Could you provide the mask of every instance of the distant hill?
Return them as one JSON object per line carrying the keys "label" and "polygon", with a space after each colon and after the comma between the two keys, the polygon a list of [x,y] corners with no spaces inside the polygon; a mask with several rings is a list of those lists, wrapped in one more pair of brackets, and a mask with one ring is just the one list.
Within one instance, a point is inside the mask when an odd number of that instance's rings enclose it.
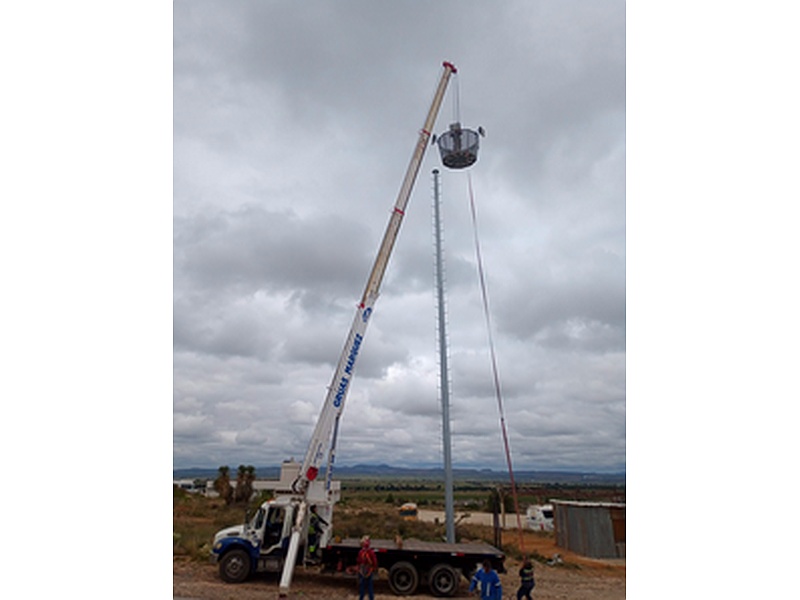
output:
{"label": "distant hill", "polygon": [[[333,477],[341,480],[368,479],[393,479],[444,480],[444,468],[414,468],[394,467],[382,464],[373,465],[336,466]],[[610,473],[553,471],[514,471],[515,481],[521,484],[539,483],[562,484],[626,485],[626,472]],[[477,469],[453,468],[454,481],[507,482],[509,478],[507,471],[496,471],[489,469]],[[215,479],[218,474],[218,469],[202,468],[174,469],[173,474],[174,479]],[[274,467],[256,467],[256,475],[258,479],[278,479],[281,467]],[[230,475],[233,480],[236,475],[236,467],[232,466]]]}

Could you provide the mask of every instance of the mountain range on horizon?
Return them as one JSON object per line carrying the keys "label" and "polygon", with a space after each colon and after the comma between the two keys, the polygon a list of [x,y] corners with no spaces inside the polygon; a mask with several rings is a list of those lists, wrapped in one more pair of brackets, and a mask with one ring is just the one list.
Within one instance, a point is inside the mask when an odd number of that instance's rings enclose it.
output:
{"label": "mountain range on horizon", "polygon": [[[389,478],[439,480],[444,478],[444,469],[440,467],[395,467],[383,464],[377,465],[358,464],[350,466],[336,466],[334,470],[334,478],[343,480],[365,478]],[[546,471],[530,470],[518,471],[514,470],[514,478],[519,483],[544,483],[625,485],[626,475],[624,471],[611,473],[583,471]],[[453,468],[453,478],[457,481],[507,481],[509,477],[508,471],[499,471],[486,468]],[[218,468],[197,467],[173,469],[173,479],[215,479],[218,474]],[[277,479],[280,474],[280,466],[255,467],[256,479]],[[230,465],[230,476],[235,477],[238,465]]]}

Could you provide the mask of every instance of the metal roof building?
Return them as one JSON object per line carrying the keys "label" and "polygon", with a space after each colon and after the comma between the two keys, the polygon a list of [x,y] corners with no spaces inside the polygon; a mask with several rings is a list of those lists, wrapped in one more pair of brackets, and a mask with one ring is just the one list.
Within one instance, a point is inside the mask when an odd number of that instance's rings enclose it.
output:
{"label": "metal roof building", "polygon": [[554,508],[554,518],[556,542],[558,546],[581,555],[593,558],[625,558],[625,503],[586,502],[555,500],[550,500]]}

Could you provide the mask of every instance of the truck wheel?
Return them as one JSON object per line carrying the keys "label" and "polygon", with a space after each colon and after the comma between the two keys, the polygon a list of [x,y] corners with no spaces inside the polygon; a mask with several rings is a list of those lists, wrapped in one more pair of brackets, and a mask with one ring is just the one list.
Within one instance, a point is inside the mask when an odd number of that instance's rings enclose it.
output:
{"label": "truck wheel", "polygon": [[239,583],[244,581],[248,576],[250,572],[250,558],[246,551],[240,548],[234,548],[226,553],[220,561],[219,569],[221,578],[226,582],[231,583]]}
{"label": "truck wheel", "polygon": [[389,569],[389,583],[392,590],[396,595],[404,596],[413,594],[417,589],[419,581],[418,573],[415,567],[409,562],[397,562]]}
{"label": "truck wheel", "polygon": [[439,597],[449,597],[455,595],[459,585],[460,575],[454,568],[447,564],[440,564],[433,567],[430,572],[429,577],[429,586],[433,595]]}

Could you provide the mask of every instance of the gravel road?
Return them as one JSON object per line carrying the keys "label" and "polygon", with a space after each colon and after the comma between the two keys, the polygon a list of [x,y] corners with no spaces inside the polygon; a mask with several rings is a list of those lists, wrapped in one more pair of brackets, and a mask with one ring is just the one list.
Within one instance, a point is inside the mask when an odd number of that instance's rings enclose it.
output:
{"label": "gravel road", "polygon": [[[625,581],[625,566],[621,562],[617,564],[599,564],[595,566],[573,565],[554,567],[539,564],[535,566],[537,583],[533,596],[537,600],[624,600],[626,592]],[[174,559],[173,564],[173,599],[199,600],[260,600],[278,598],[278,577],[274,575],[258,576],[244,583],[233,585],[222,582],[214,565],[191,562]],[[309,570],[298,569],[294,578],[290,598],[315,599],[333,599],[358,598],[356,579],[333,576],[321,575]],[[504,598],[514,598],[519,581],[516,575],[519,566],[508,560],[507,565],[509,572],[501,575],[504,591]],[[375,600],[399,600],[390,589],[384,573],[375,584]],[[469,598],[467,581],[463,580],[457,598]],[[435,598],[424,591],[413,596],[414,600]]]}

